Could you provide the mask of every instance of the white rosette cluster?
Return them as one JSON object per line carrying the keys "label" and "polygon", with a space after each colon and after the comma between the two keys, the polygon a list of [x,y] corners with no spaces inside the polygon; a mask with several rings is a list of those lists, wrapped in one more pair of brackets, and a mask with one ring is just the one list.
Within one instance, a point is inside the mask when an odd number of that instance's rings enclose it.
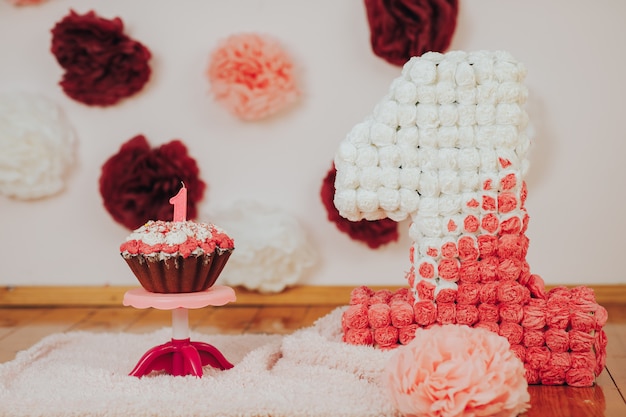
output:
{"label": "white rosette cluster", "polygon": [[221,282],[227,285],[240,286],[263,293],[278,293],[300,281],[308,269],[314,265],[318,256],[304,229],[297,219],[284,210],[263,205],[255,201],[242,201],[212,214],[211,219],[228,231],[230,236],[234,239],[237,248],[230,257],[228,266],[224,269],[220,277]]}
{"label": "white rosette cluster", "polygon": [[[401,76],[393,80],[388,93],[375,107],[373,114],[355,126],[341,143],[334,160],[337,171],[334,203],[341,215],[350,220],[390,218],[399,221],[411,216],[410,235],[414,242],[411,254],[413,266],[409,284],[416,289],[420,280],[427,279],[436,286],[435,292],[445,288],[455,289],[461,260],[454,250],[441,251],[445,244],[458,246],[460,238],[463,247],[476,242],[476,236],[484,233],[498,235],[500,222],[515,216],[523,223],[525,216],[522,193],[523,179],[528,167],[527,154],[531,143],[526,133],[528,117],[523,107],[527,98],[527,89],[522,83],[527,71],[509,53],[485,51],[471,52],[454,51],[446,53],[429,53],[413,58],[404,65]],[[500,210],[502,197],[507,197],[507,209]],[[442,276],[442,252],[451,260],[444,263]]]}
{"label": "white rosette cluster", "polygon": [[0,94],[0,194],[19,199],[35,199],[53,195],[61,191],[65,185],[65,179],[73,164],[76,138],[72,127],[58,106],[48,99],[38,95],[20,92]]}

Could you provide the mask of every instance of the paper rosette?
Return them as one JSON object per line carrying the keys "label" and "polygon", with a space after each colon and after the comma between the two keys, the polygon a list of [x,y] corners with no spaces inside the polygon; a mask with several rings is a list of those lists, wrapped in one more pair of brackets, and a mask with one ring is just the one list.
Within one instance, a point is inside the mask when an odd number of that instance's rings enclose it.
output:
{"label": "paper rosette", "polygon": [[230,257],[228,267],[221,273],[220,282],[228,285],[239,286],[265,293],[277,293],[301,281],[308,270],[315,265],[317,254],[304,229],[296,218],[284,210],[266,206],[254,201],[242,201],[213,214],[210,220],[228,232],[237,244],[237,249]]}
{"label": "paper rosette", "polygon": [[0,94],[0,193],[17,199],[28,200],[46,197],[59,193],[65,186],[66,178],[74,164],[76,139],[72,126],[59,107],[52,101],[38,94],[22,92]]}
{"label": "paper rosette", "polygon": [[458,11],[458,0],[423,0],[419,1],[409,0],[364,0],[370,31],[370,41],[373,52],[391,64],[401,66],[412,57],[421,55],[428,51],[444,52],[448,47],[455,31]]}
{"label": "paper rosette", "polygon": [[54,25],[52,31],[51,52],[65,72],[59,84],[70,98],[90,106],[110,106],[139,92],[150,79],[151,71],[149,63],[151,56],[150,50],[139,42],[124,34],[124,26],[122,18],[106,19],[91,11],[81,15],[70,9],[70,13]]}
{"label": "paper rosette", "polygon": [[256,121],[274,115],[296,102],[300,95],[296,82],[294,67],[291,57],[278,41],[270,36],[253,33],[236,33],[221,41],[211,53],[208,67],[206,73],[214,99],[236,116],[247,121]]}
{"label": "paper rosette", "polygon": [[114,220],[132,230],[137,228],[150,220],[167,220],[172,218],[173,208],[169,201],[180,187],[181,181],[188,188],[187,203],[187,219],[194,219],[197,215],[199,202],[203,197],[207,186],[200,176],[200,171],[195,159],[189,153],[187,147],[179,138],[153,148],[144,135],[139,134],[122,144],[117,153],[109,157],[102,166],[99,187],[104,206]]}

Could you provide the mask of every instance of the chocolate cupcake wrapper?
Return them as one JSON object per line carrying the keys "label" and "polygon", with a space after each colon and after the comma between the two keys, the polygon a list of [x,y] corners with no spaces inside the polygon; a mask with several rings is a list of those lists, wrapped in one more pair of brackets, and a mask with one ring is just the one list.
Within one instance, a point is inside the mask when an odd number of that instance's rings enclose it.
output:
{"label": "chocolate cupcake wrapper", "polygon": [[219,251],[208,255],[184,257],[180,256],[173,257],[162,260],[142,255],[134,255],[125,259],[131,270],[137,278],[143,288],[150,292],[161,293],[182,293],[203,291],[214,285],[230,257],[231,251]]}

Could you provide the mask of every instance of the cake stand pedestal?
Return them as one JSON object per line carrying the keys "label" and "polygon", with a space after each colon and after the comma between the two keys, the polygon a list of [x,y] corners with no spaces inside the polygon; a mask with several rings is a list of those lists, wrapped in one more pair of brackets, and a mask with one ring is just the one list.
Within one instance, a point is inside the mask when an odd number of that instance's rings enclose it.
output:
{"label": "cake stand pedestal", "polygon": [[139,377],[146,375],[153,371],[163,370],[171,375],[178,376],[192,375],[201,378],[203,374],[203,366],[209,365],[224,370],[234,367],[218,349],[207,343],[189,340],[188,309],[195,309],[210,306],[220,306],[236,300],[235,292],[231,287],[216,285],[205,291],[190,293],[166,294],[148,292],[142,288],[137,288],[126,292],[123,299],[123,305],[141,309],[148,308],[155,308],[161,310],[172,310],[172,339],[164,344],[156,346],[146,352],[129,375]]}

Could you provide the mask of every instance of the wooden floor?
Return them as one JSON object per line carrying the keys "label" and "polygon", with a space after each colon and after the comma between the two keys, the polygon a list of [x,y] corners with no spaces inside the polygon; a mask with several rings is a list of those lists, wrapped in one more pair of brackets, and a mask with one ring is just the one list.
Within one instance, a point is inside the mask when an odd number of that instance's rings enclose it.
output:
{"label": "wooden floor", "polygon": [[[171,325],[171,312],[151,309],[139,310],[128,307],[79,307],[65,308],[59,307],[41,308],[6,307],[0,309],[0,363],[12,360],[17,352],[28,348],[45,336],[53,333],[80,330],[99,332],[127,332],[142,333],[149,332]],[[588,388],[533,386],[529,387],[532,409],[524,415],[528,417],[549,416],[587,417],[595,416],[626,417],[626,305],[613,304],[605,306],[609,312],[609,321],[605,327],[608,337],[607,367],[599,377],[595,386]],[[189,324],[194,331],[209,334],[221,333],[236,334],[246,332],[287,334],[299,328],[311,325],[316,319],[332,311],[337,306],[261,306],[232,304],[224,307],[189,311]]]}

